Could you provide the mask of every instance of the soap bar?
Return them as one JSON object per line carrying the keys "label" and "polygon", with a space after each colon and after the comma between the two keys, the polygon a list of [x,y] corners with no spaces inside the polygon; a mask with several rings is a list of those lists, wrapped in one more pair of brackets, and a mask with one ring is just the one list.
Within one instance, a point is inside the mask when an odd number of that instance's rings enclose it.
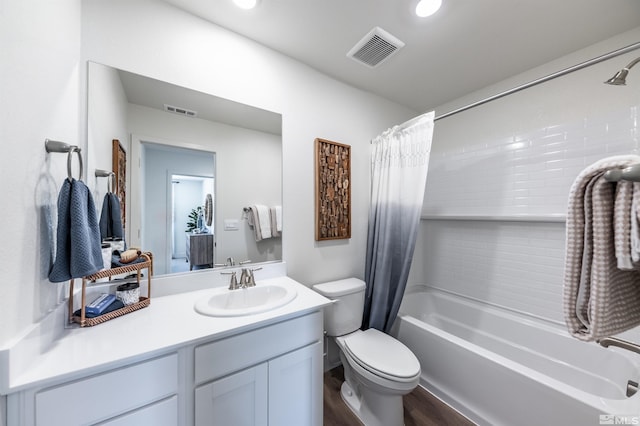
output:
{"label": "soap bar", "polygon": [[110,304],[116,299],[115,295],[111,294],[103,293],[97,298],[85,307],[85,312],[94,315],[101,315]]}

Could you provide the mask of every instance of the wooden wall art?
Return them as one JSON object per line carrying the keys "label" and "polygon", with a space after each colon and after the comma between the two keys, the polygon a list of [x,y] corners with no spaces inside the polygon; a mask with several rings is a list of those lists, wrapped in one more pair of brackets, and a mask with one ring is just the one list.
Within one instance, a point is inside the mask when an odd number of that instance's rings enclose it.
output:
{"label": "wooden wall art", "polygon": [[351,205],[350,146],[318,138],[315,141],[315,151],[316,181],[315,190],[316,218],[316,241],[336,239],[347,239],[351,237]]}
{"label": "wooden wall art", "polygon": [[126,229],[126,152],[118,140],[114,139],[112,142],[112,170],[115,175],[115,182],[113,190],[118,197],[121,205],[121,212],[123,229]]}

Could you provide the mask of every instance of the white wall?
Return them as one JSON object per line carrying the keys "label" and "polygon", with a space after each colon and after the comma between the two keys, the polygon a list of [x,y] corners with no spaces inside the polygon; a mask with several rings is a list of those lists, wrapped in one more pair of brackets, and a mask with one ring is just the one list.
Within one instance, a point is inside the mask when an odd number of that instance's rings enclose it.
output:
{"label": "white wall", "polygon": [[1,269],[0,292],[0,349],[47,312],[63,297],[63,285],[49,283],[47,278],[51,260],[51,241],[55,238],[54,217],[58,191],[66,175],[66,154],[46,154],[44,147],[45,138],[81,145],[82,140],[80,123],[83,118],[80,90],[81,69],[80,54],[80,0],[4,0],[0,4],[0,131],[3,152],[0,158],[0,180],[2,184],[2,217],[0,231],[5,241],[0,248]]}
{"label": "white wall", "polygon": [[[627,87],[609,86],[601,83],[639,55],[640,50],[619,57],[436,122],[421,227],[421,239],[414,261],[411,283],[423,283],[562,323],[562,292],[565,227],[563,222],[544,222],[565,214],[569,189],[576,176],[583,168],[597,160],[615,154],[640,153],[640,74],[630,73]],[[543,76],[640,40],[639,28],[523,74],[437,109],[441,113]],[[528,214],[530,221],[512,222],[506,219]],[[468,220],[452,220],[456,216],[469,216]]]}
{"label": "white wall", "polygon": [[[283,219],[287,229],[283,234],[283,255],[292,277],[306,284],[347,276],[363,276],[366,240],[366,226],[369,192],[369,140],[382,131],[415,115],[412,111],[335,81],[278,53],[158,1],[86,0],[83,4],[83,59],[90,60],[283,114]],[[316,243],[314,236],[314,211],[313,142],[318,137],[352,145],[353,209],[353,227],[351,240]]]}
{"label": "white wall", "polygon": [[[51,256],[50,243],[54,235],[50,212],[55,211],[56,195],[66,173],[66,157],[61,154],[46,154],[44,147],[45,137],[79,145],[80,133],[79,59],[80,47],[80,0],[3,0],[0,4],[0,134],[3,152],[0,158],[0,181],[2,185],[2,208],[0,230],[5,240],[0,249],[0,349],[46,313],[62,298],[63,286],[50,283],[47,279]],[[6,425],[6,399],[0,396],[0,425]],[[57,31],[50,31],[54,22]]]}

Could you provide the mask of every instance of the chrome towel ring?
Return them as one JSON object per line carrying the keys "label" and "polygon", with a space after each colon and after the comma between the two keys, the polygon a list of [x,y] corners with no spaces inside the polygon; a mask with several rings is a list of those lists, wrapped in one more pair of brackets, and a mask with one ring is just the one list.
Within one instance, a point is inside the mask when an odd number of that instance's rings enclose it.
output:
{"label": "chrome towel ring", "polygon": [[115,176],[115,172],[100,169],[96,169],[95,172],[95,176],[98,177],[107,177],[108,179],[108,192],[113,193],[115,192],[115,183],[116,185]]}
{"label": "chrome towel ring", "polygon": [[59,153],[68,153],[67,161],[67,165],[68,179],[71,180],[73,179],[72,170],[72,157],[74,152],[76,152],[78,157],[79,165],[79,176],[78,180],[82,180],[83,170],[83,163],[81,153],[81,149],[77,146],[68,144],[63,142],[45,139],[45,148],[48,153],[54,152]]}
{"label": "chrome towel ring", "polygon": [[83,163],[81,153],[81,149],[74,145],[68,153],[67,162],[67,166],[68,178],[70,181],[73,179],[72,170],[72,157],[74,152],[78,153],[77,154],[79,165],[79,175],[78,180],[82,180],[83,170]]}

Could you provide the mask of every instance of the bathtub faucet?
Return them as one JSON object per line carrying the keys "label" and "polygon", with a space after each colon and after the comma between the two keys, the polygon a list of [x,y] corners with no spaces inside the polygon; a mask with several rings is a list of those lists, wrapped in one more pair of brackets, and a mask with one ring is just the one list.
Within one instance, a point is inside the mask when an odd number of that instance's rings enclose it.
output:
{"label": "bathtub faucet", "polygon": [[615,346],[640,354],[640,346],[636,344],[623,340],[616,338],[611,337],[607,337],[596,341],[601,345],[606,348],[610,346]]}
{"label": "bathtub faucet", "polygon": [[[616,346],[621,348],[627,350],[640,354],[640,346],[638,345],[624,340],[611,337],[607,337],[596,341],[601,345],[606,348],[610,346]],[[627,385],[626,392],[626,396],[630,397],[637,393],[639,389],[639,383],[633,380],[628,380]]]}

